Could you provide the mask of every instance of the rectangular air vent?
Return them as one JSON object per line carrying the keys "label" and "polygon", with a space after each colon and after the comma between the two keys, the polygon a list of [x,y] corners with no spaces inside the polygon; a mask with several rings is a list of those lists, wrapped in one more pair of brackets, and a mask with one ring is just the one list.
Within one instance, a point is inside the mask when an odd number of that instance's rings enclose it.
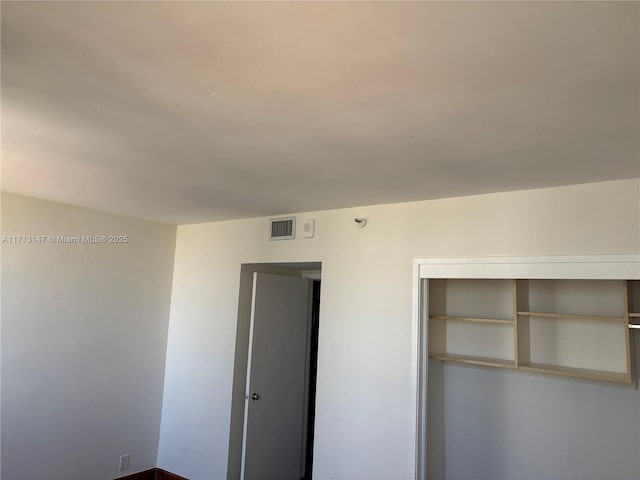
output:
{"label": "rectangular air vent", "polygon": [[283,218],[276,218],[270,219],[270,233],[269,240],[291,240],[295,238],[295,217],[285,217]]}

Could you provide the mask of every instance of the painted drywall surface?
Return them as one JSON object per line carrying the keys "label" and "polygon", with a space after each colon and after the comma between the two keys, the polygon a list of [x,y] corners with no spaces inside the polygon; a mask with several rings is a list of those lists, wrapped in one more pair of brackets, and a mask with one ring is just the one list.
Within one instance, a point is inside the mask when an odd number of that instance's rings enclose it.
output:
{"label": "painted drywall surface", "polygon": [[171,283],[176,227],[8,194],[2,194],[2,236],[14,235],[128,235],[127,244],[56,244],[49,240],[40,244],[2,243],[2,480],[64,479],[69,480],[107,480],[123,475],[118,470],[119,455],[130,454],[130,473],[155,466],[159,433]]}
{"label": "painted drywall surface", "polygon": [[[637,179],[557,188],[299,214],[298,218],[316,218],[316,238],[268,243],[266,218],[178,227],[159,457],[159,466],[197,480],[226,479],[226,471],[240,263],[321,261],[323,282],[320,319],[314,476],[317,480],[378,479],[397,480],[413,478],[412,437],[413,400],[411,392],[412,261],[414,257],[605,254],[639,253],[640,249],[640,183]],[[448,376],[448,382],[488,404],[502,394],[477,381],[467,389],[455,379],[476,371],[458,369]],[[640,469],[636,458],[621,458],[620,472]],[[622,405],[618,415],[639,415],[639,402]],[[369,217],[369,225],[362,230],[353,223],[356,216]],[[524,439],[521,447],[535,449],[540,439]],[[523,457],[510,457],[503,460],[516,469]],[[573,457],[554,457],[553,461],[567,466]],[[523,400],[536,411],[535,398]],[[598,385],[604,392],[613,387]],[[578,439],[572,446],[580,452]],[[584,457],[586,462],[599,459]]]}

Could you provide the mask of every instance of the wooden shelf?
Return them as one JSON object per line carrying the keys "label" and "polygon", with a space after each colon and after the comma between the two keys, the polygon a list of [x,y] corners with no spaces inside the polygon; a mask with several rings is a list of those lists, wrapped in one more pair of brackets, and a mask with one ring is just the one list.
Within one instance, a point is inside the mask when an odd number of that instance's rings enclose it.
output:
{"label": "wooden shelf", "polygon": [[[632,284],[625,280],[525,279],[500,280],[468,279],[437,279],[429,282],[430,333],[429,338],[430,359],[470,365],[511,369],[587,380],[631,384],[632,374],[629,334],[630,328],[640,328],[640,282]],[[590,368],[577,368],[555,365],[555,362]],[[561,358],[553,354],[559,349],[563,351]],[[594,314],[560,313],[553,312],[583,312]],[[555,348],[550,350],[545,342],[551,342]],[[578,336],[572,334],[577,330],[581,330]],[[501,325],[508,328],[494,328]]]}
{"label": "wooden shelf", "polygon": [[609,321],[616,322],[625,323],[626,319],[623,317],[615,317],[605,316],[587,315],[569,314],[551,313],[535,312],[523,311],[518,311],[517,314],[521,316],[544,318],[571,319],[593,320],[598,321]]}
{"label": "wooden shelf", "polygon": [[440,315],[432,315],[428,318],[436,320],[447,320],[460,321],[481,323],[490,324],[504,324],[513,325],[514,322],[513,319],[499,319],[491,318],[469,317],[452,316]]}
{"label": "wooden shelf", "polygon": [[553,365],[549,365],[533,363],[527,364],[520,364],[518,369],[525,371],[548,374],[575,378],[602,381],[629,384],[631,383],[631,376],[623,372],[612,372],[568,367]]}
{"label": "wooden shelf", "polygon": [[429,356],[429,358],[445,361],[458,363],[494,367],[511,369],[515,369],[515,361],[509,360],[470,356],[442,353],[444,354],[434,354]]}

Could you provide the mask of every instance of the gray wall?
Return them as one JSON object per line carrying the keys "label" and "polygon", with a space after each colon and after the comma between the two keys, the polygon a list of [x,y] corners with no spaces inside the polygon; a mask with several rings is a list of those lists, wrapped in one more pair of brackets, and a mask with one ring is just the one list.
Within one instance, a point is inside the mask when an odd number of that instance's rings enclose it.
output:
{"label": "gray wall", "polygon": [[130,473],[156,466],[176,227],[2,193],[2,235],[128,235],[127,244],[20,244],[2,243],[1,297],[2,331],[1,347],[2,383],[2,480],[62,479],[67,480],[108,480],[124,474],[118,471],[119,455],[130,454]]}

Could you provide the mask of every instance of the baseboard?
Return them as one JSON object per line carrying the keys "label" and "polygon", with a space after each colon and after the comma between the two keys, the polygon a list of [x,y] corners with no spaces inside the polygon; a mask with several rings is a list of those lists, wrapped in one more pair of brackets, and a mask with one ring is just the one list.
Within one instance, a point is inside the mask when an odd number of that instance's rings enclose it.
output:
{"label": "baseboard", "polygon": [[114,480],[188,480],[186,478],[158,468],[151,469],[129,475],[123,477],[119,477]]}
{"label": "baseboard", "polygon": [[189,480],[184,477],[166,471],[162,469],[156,468],[156,475],[155,480]]}
{"label": "baseboard", "polygon": [[115,480],[156,480],[156,474],[157,468],[151,469],[121,477],[119,477]]}

